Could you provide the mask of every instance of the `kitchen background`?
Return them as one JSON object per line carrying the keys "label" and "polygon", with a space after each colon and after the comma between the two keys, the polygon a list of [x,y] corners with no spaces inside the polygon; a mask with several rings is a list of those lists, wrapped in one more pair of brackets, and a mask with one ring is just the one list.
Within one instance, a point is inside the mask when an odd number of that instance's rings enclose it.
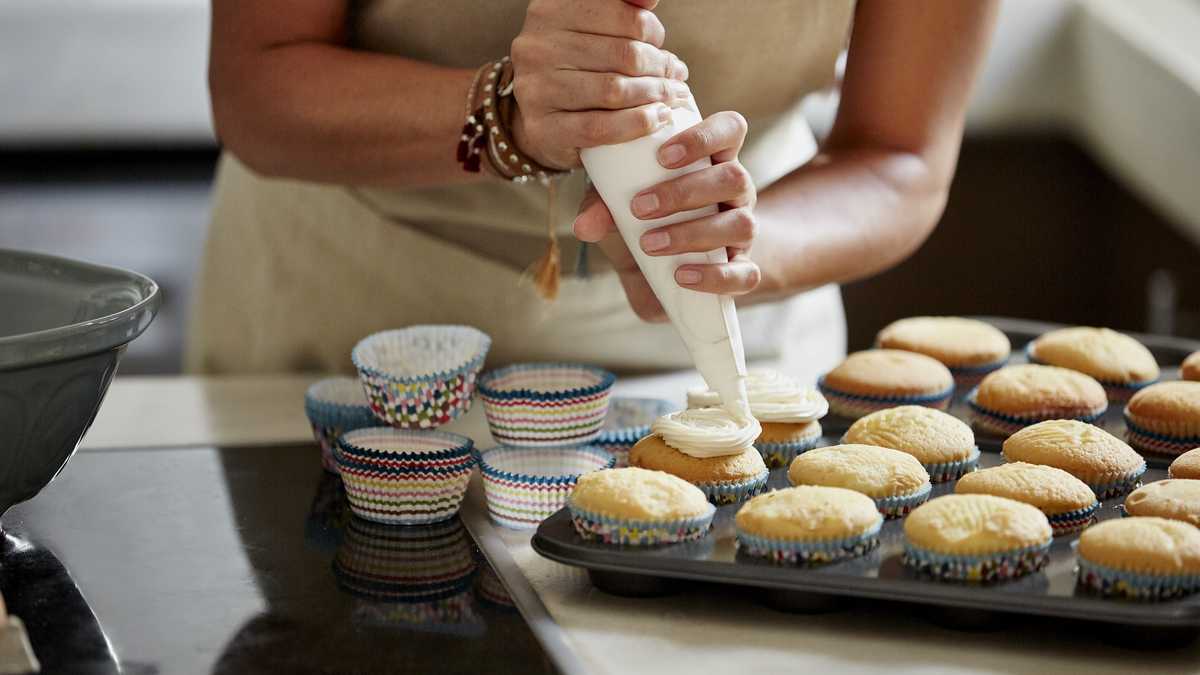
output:
{"label": "kitchen background", "polygon": [[[941,226],[915,257],[881,276],[843,288],[852,348],[865,347],[879,327],[895,318],[919,313],[992,314],[1200,337],[1200,11],[1200,0],[1006,0],[989,61],[975,94],[955,185]],[[217,151],[209,118],[205,75],[209,4],[203,0],[12,0],[0,4],[0,247],[32,249],[140,270],[162,284],[167,300],[157,321],[130,349],[121,373],[178,373],[189,297],[206,234],[209,190]],[[815,129],[828,128],[837,101],[827,95],[807,104]]]}

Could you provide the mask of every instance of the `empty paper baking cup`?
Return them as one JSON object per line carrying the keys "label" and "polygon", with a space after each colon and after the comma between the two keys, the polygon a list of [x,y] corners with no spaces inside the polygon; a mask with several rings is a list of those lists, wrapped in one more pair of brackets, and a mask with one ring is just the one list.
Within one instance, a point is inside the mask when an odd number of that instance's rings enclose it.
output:
{"label": "empty paper baking cup", "polygon": [[598,368],[577,364],[554,363],[517,364],[489,372],[481,378],[479,388],[491,433],[499,443],[509,446],[557,446],[589,443],[598,436],[607,415],[610,391],[615,378],[613,374]]}
{"label": "empty paper baking cup", "polygon": [[651,425],[657,418],[676,410],[672,403],[663,399],[614,397],[610,401],[607,416],[600,432],[591,443],[605,449],[614,455],[616,468],[628,466],[628,453],[638,441],[649,434]]}
{"label": "empty paper baking cup", "polygon": [[426,325],[376,333],[362,340],[354,347],[351,357],[366,391],[370,406],[376,416],[395,427],[430,429],[447,423],[469,410],[479,374],[491,343],[490,337],[475,328],[450,325]]}
{"label": "empty paper baking cup", "polygon": [[335,453],[351,510],[355,515],[370,521],[391,524],[426,524],[445,520],[457,514],[467,487],[473,465],[472,440],[451,433],[398,430],[386,427],[374,427],[343,434]]}
{"label": "empty paper baking cup", "polygon": [[355,518],[349,522],[333,563],[335,577],[343,589],[357,596],[407,603],[431,602],[455,596],[470,589],[476,568],[470,539],[460,520],[454,519],[433,525],[397,527],[374,523]]}
{"label": "empty paper baking cup", "polygon": [[601,448],[593,446],[526,448],[500,446],[481,453],[479,459],[489,514],[497,524],[514,529],[534,529],[543,520],[563,508],[580,475],[613,466],[614,460],[611,454]]}
{"label": "empty paper baking cup", "polygon": [[314,436],[320,446],[322,466],[328,471],[337,472],[337,467],[332,453],[339,437],[346,432],[377,425],[377,420],[368,402],[361,383],[355,378],[342,376],[320,380],[309,387],[305,395],[305,411],[313,430]]}

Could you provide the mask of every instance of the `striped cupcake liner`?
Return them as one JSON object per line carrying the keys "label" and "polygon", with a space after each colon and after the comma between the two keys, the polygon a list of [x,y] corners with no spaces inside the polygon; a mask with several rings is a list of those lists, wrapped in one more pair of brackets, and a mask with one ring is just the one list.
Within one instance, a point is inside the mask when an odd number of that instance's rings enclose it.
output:
{"label": "striped cupcake liner", "polygon": [[879,547],[879,534],[882,523],[882,518],[862,533],[842,538],[811,541],[802,541],[770,538],[751,534],[737,527],[735,545],[739,553],[756,558],[763,558],[775,563],[784,564],[826,564],[859,557]]}
{"label": "striped cupcake liner", "polygon": [[882,515],[888,519],[904,517],[915,508],[926,502],[930,496],[932,488],[931,483],[926,483],[910,494],[885,497],[875,499],[876,506]]}
{"label": "striped cupcake liner", "polygon": [[716,509],[712,504],[703,515],[692,518],[660,521],[646,521],[615,518],[579,507],[568,499],[567,503],[576,532],[586,541],[595,541],[612,545],[645,546],[678,543],[698,539],[704,536],[710,528]]}
{"label": "striped cupcake liner", "polygon": [[469,410],[479,374],[491,343],[490,337],[477,329],[465,326],[436,325],[412,327],[372,334],[353,347],[351,357],[366,391],[369,404],[376,416],[395,427],[431,429],[449,422]]}
{"label": "striped cupcake liner", "polygon": [[976,401],[978,386],[968,393],[966,401],[972,413],[973,422],[978,429],[1000,436],[1007,437],[1028,426],[1051,419],[1073,419],[1088,423],[1094,423],[1102,419],[1107,409],[1107,405],[1099,411],[1076,415],[1064,415],[1059,412],[1050,412],[1043,414],[1032,414],[1025,416],[1016,416],[993,411],[979,405]]}
{"label": "striped cupcake liner", "polygon": [[1177,456],[1200,445],[1200,436],[1176,436],[1148,430],[1132,421],[1126,410],[1124,417],[1126,428],[1126,440],[1137,450],[1165,456]]}
{"label": "striped cupcake liner", "polygon": [[605,436],[605,432],[601,432],[601,434],[590,444],[601,448],[610,453],[614,459],[614,468],[621,468],[629,466],[629,455],[632,448],[636,443],[627,443],[622,440],[615,441]]}
{"label": "striped cupcake liner", "polygon": [[730,481],[694,483],[705,495],[710,503],[719,506],[740,503],[767,491],[767,483],[769,476],[769,471],[765,470],[762,473],[752,478],[741,481]]}
{"label": "striped cupcake liner", "polygon": [[1014,579],[1039,571],[1045,567],[1049,560],[1049,551],[1052,539],[1042,544],[985,555],[946,555],[916,546],[905,541],[901,562],[919,574],[940,580],[990,583]]}
{"label": "striped cupcake liner", "polygon": [[561,363],[535,363],[514,365],[487,373],[480,379],[480,392],[492,436],[500,443],[514,447],[539,447],[584,444],[593,441],[599,434],[607,416],[611,388],[616,376],[601,369],[585,365]]}
{"label": "striped cupcake liner", "polygon": [[399,602],[429,602],[456,595],[469,588],[476,567],[469,539],[460,521],[455,520],[432,526],[392,527],[354,519],[347,526],[344,539],[334,559],[333,568],[340,587],[357,596]]}
{"label": "striped cupcake liner", "polygon": [[925,464],[923,466],[929,475],[932,483],[948,482],[959,479],[964,475],[976,470],[981,454],[979,447],[975,446],[966,458],[949,462]]}
{"label": "striped cupcake liner", "polygon": [[1115,481],[1100,483],[1087,483],[1096,495],[1098,500],[1102,500],[1125,495],[1141,486],[1143,476],[1147,469],[1147,465],[1144,461],[1141,466]]}
{"label": "striped cupcake liner", "polygon": [[580,475],[613,466],[615,460],[609,452],[594,446],[581,446],[561,448],[528,448],[500,446],[481,453],[479,459],[489,514],[496,523],[511,529],[534,529],[546,518],[563,508]]}
{"label": "striped cupcake liner", "polygon": [[352,512],[361,518],[380,523],[404,525],[428,524],[443,521],[453,517],[457,514],[470,480],[470,470],[451,476],[442,475],[375,478],[360,476],[346,470],[343,475],[348,501]]}
{"label": "striped cupcake liner", "polygon": [[[1157,382],[1158,378],[1145,381],[1128,383],[1101,379],[1093,376],[1103,387],[1110,402],[1126,402],[1135,394],[1142,389]],[[1037,359],[1033,352],[1033,341],[1026,345],[1024,352],[1029,363],[1040,365],[1053,365]]]}
{"label": "striped cupcake liner", "polygon": [[788,467],[795,458],[801,454],[818,446],[821,442],[822,434],[819,424],[816,426],[817,432],[810,437],[790,442],[780,442],[782,443],[756,441],[754,445],[759,451],[768,469]]}
{"label": "striped cupcake liner", "polygon": [[877,396],[853,394],[834,389],[826,385],[824,375],[818,379],[818,388],[828,401],[830,410],[833,414],[848,418],[858,418],[883,409],[907,405],[919,405],[944,410],[949,407],[954,391],[953,385],[945,391],[930,395],[912,396]]}
{"label": "striped cupcake liner", "polygon": [[336,472],[337,468],[333,453],[338,437],[346,432],[377,425],[377,420],[368,402],[361,383],[357,379],[349,377],[334,377],[321,380],[313,384],[306,390],[304,404],[305,412],[321,451],[322,466],[328,471]]}
{"label": "striped cupcake liner", "polygon": [[1047,518],[1055,537],[1080,532],[1088,526],[1096,519],[1096,515],[1101,505],[1098,500],[1092,505],[1079,509],[1051,515],[1047,513]]}
{"label": "striped cupcake liner", "polygon": [[1077,571],[1077,585],[1082,588],[1105,597],[1144,601],[1157,601],[1181,597],[1200,590],[1200,575],[1191,574],[1183,575],[1159,575],[1126,571],[1097,564],[1079,555]]}

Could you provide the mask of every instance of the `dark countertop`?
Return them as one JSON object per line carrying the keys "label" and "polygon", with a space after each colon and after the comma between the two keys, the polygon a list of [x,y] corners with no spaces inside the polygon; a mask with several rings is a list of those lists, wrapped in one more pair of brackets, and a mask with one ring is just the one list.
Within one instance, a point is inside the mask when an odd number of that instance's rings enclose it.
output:
{"label": "dark countertop", "polygon": [[422,528],[386,527],[354,519],[347,510],[340,480],[321,471],[312,446],[119,450],[81,452],[40,496],[6,513],[0,562],[0,589],[12,613],[23,618],[45,672],[97,673],[380,672],[555,672],[541,648],[459,520]]}

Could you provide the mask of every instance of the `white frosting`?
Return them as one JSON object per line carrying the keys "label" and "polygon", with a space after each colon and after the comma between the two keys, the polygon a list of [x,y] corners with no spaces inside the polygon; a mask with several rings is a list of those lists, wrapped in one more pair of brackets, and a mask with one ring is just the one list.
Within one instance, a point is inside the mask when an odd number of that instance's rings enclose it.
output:
{"label": "white frosting", "polygon": [[692,457],[705,458],[737,454],[750,447],[761,433],[761,426],[752,416],[737,420],[721,407],[685,410],[660,417],[651,425],[651,433],[661,437],[666,444]]}
{"label": "white frosting", "polygon": [[[806,423],[822,418],[828,411],[828,403],[818,391],[776,371],[753,371],[745,379],[751,414],[761,422],[796,423]],[[693,408],[706,408],[720,405],[721,401],[717,392],[701,388],[688,391],[688,407]]]}

